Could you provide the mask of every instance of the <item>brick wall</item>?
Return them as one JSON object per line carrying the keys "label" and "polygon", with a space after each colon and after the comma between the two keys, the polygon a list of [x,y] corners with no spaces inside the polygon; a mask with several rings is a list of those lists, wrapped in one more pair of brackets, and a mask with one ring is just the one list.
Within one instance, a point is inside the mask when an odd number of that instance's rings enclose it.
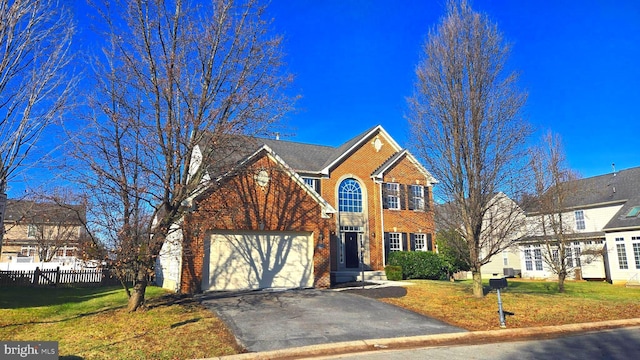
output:
{"label": "brick wall", "polygon": [[[315,199],[278,164],[265,154],[229,178],[215,189],[208,192],[198,198],[196,210],[185,219],[185,232],[181,286],[181,292],[192,293],[201,291],[202,274],[204,255],[204,245],[207,234],[213,230],[266,231],[302,231],[314,233],[314,287],[328,287],[330,283],[330,227],[334,220],[322,218],[322,208]],[[263,187],[256,182],[256,175],[261,171],[267,171],[269,180]],[[324,247],[318,244],[320,233]]]}
{"label": "brick wall", "polygon": [[[331,170],[330,177],[322,180],[321,189],[323,197],[338,210],[337,195],[337,190],[341,181],[350,177],[357,179],[362,187],[365,194],[366,208],[365,213],[368,223],[364,236],[369,239],[369,251],[370,267],[375,270],[380,270],[384,268],[383,260],[384,248],[383,241],[382,224],[384,224],[384,231],[391,231],[395,228],[397,232],[414,233],[421,232],[433,234],[435,228],[433,216],[432,198],[425,199],[425,203],[430,204],[429,211],[389,210],[382,211],[381,188],[370,176],[398,151],[393,147],[390,140],[381,131],[371,135],[362,145],[335,167]],[[427,181],[424,175],[415,164],[405,157],[397,162],[384,176],[384,182],[397,182],[405,184],[417,184],[426,185]],[[377,149],[374,144],[377,137],[381,142],[383,147]],[[337,235],[339,230],[338,217],[334,219]],[[337,254],[331,256],[334,260],[333,269],[337,268],[336,260]],[[337,239],[333,244],[338,244]]]}

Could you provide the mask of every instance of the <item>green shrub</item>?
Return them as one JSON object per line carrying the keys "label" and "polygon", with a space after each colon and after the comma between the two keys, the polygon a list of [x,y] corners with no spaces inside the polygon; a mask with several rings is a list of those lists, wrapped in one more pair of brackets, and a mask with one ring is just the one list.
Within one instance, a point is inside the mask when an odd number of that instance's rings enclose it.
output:
{"label": "green shrub", "polygon": [[399,252],[391,252],[389,256],[389,265],[398,266],[402,268],[402,279],[419,279],[442,280],[447,280],[447,263],[442,257],[435,253],[417,251],[407,252],[401,251]]}
{"label": "green shrub", "polygon": [[385,272],[387,279],[387,280],[394,281],[399,281],[403,279],[402,269],[403,268],[399,266],[387,265],[385,268]]}

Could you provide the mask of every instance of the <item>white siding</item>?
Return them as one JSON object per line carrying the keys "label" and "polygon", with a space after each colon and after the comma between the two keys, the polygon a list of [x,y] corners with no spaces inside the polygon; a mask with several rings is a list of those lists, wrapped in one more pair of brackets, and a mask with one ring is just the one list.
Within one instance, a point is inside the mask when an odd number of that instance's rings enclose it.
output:
{"label": "white siding", "polygon": [[[635,230],[631,231],[627,231],[611,233],[606,234],[607,253],[609,261],[610,274],[612,282],[615,284],[625,284],[628,282],[636,282],[640,281],[640,265],[636,260],[633,247],[633,242],[638,243],[638,241],[632,241],[632,237],[636,237],[640,238],[640,230]],[[617,244],[624,244],[626,255],[628,269],[620,269],[620,266],[618,256]],[[616,238],[623,238],[623,241],[616,241]]]}
{"label": "white siding", "polygon": [[[587,209],[581,209],[584,211],[585,223],[585,229],[577,232],[596,232],[601,231],[616,213],[621,209],[623,205],[617,205],[615,206],[611,206]],[[575,225],[575,219],[572,211],[570,215],[574,225]]]}
{"label": "white siding", "polygon": [[167,237],[162,247],[156,262],[155,274],[156,276],[156,284],[161,287],[175,292],[179,291],[182,260],[182,243],[183,235],[179,225],[174,225],[171,232]]}

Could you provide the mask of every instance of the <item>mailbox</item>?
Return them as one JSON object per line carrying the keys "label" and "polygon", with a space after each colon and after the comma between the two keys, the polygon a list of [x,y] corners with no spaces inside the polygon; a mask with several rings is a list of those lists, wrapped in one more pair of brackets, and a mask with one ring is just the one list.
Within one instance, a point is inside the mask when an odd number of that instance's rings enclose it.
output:
{"label": "mailbox", "polygon": [[493,289],[502,289],[507,287],[507,279],[503,277],[504,278],[493,278],[489,280],[490,287]]}

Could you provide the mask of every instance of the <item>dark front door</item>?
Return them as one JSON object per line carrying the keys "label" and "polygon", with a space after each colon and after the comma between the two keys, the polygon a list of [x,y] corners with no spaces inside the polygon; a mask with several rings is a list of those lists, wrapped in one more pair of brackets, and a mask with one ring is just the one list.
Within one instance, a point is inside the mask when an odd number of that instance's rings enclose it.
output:
{"label": "dark front door", "polygon": [[359,258],[358,253],[359,249],[358,238],[358,234],[354,232],[346,232],[345,235],[345,246],[346,268],[359,268]]}

